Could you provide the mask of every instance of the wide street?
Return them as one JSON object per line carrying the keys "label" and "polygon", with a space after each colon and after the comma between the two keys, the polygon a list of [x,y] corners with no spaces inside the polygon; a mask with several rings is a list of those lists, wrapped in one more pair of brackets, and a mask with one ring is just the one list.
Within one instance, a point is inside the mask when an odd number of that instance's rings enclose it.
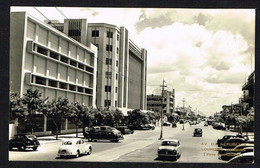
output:
{"label": "wide street", "polygon": [[[170,138],[178,139],[180,141],[182,150],[182,156],[177,161],[165,160],[159,160],[157,157],[157,149],[162,141],[157,139],[160,137],[160,127],[158,127],[154,130],[145,130],[135,131],[134,134],[124,135],[124,140],[114,143],[107,141],[89,142],[93,147],[93,151],[91,155],[84,155],[78,158],[58,158],[56,157],[58,149],[61,144],[61,141],[46,141],[40,140],[41,146],[35,151],[30,150],[22,151],[9,151],[9,160],[12,161],[61,161],[100,162],[174,162],[181,162],[185,163],[189,162],[206,163],[225,163],[225,161],[219,160],[217,152],[215,149],[217,148],[216,142],[218,138],[222,138],[229,131],[217,130],[213,129],[212,126],[203,126],[204,122],[199,124],[190,126],[189,124],[185,124],[184,129],[182,124],[178,124],[177,128],[167,127],[163,127],[163,139]],[[203,128],[203,137],[193,137],[194,128]],[[62,138],[67,138],[63,136]]]}

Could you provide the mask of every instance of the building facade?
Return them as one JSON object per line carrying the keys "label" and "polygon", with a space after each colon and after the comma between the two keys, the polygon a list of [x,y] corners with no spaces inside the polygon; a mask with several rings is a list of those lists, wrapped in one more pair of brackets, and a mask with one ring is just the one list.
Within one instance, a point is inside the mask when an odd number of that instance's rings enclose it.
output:
{"label": "building facade", "polygon": [[242,87],[243,95],[241,99],[240,100],[241,105],[242,103],[243,110],[243,114],[245,115],[247,114],[247,110],[253,108],[254,108],[255,102],[255,71],[253,71],[248,77],[247,81]]}
{"label": "building facade", "polygon": [[[56,99],[59,97],[67,98],[71,102],[79,102],[84,105],[89,106],[95,106],[96,92],[96,82],[97,60],[95,59],[97,56],[97,47],[93,45],[87,46],[77,41],[47,24],[37,20],[23,12],[12,12],[10,16],[10,87],[10,91],[17,92],[22,96],[28,88],[37,89],[41,92],[43,98],[49,97],[49,100]],[[44,131],[46,131],[46,126],[44,126]]]}
{"label": "building facade", "polygon": [[[169,114],[173,114],[175,111],[175,90],[171,91],[164,90],[163,95],[147,95],[147,109],[156,112],[161,112],[161,109],[165,115],[167,113]],[[164,99],[161,98],[164,97]]]}
{"label": "building facade", "polygon": [[109,106],[130,109],[139,109],[146,110],[146,91],[147,57],[147,50],[138,48],[129,38],[128,35],[128,31],[126,28],[122,27],[119,28],[114,25],[102,23],[88,23],[88,44],[93,43],[98,47],[97,78],[97,97],[96,101],[97,107],[105,107]]}

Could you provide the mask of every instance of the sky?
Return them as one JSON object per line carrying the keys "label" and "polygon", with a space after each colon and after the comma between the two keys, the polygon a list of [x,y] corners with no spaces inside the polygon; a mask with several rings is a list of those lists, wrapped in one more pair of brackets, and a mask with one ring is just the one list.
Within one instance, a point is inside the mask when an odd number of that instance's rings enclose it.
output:
{"label": "sky", "polygon": [[193,9],[171,8],[100,8],[35,7],[11,7],[11,11],[26,11],[31,15],[40,20],[58,20],[62,23],[65,18],[73,19],[86,18],[88,23],[107,23],[115,25],[118,27],[122,26],[128,29],[130,38],[138,47],[147,49],[147,94],[161,94],[161,86],[164,79],[167,85],[166,89],[171,90],[175,89],[175,98],[176,106],[183,106],[182,100],[185,99],[185,106],[190,106],[193,111],[202,113],[208,116],[221,111],[223,105],[237,104],[243,95],[242,88],[248,77],[255,68],[255,9]]}

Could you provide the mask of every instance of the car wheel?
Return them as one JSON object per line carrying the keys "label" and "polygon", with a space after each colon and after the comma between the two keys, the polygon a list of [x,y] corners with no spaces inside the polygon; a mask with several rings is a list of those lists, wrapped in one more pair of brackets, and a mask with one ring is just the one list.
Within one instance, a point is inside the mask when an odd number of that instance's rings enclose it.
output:
{"label": "car wheel", "polygon": [[37,150],[37,147],[34,147],[32,148],[34,152],[35,151]]}
{"label": "car wheel", "polygon": [[90,155],[92,152],[92,148],[90,146],[89,149],[88,155]]}
{"label": "car wheel", "polygon": [[80,156],[80,152],[78,150],[75,156],[75,158],[78,158]]}
{"label": "car wheel", "polygon": [[92,138],[88,138],[88,141],[91,142],[94,140]]}
{"label": "car wheel", "polygon": [[24,151],[25,150],[25,146],[23,145],[22,145],[17,149]]}

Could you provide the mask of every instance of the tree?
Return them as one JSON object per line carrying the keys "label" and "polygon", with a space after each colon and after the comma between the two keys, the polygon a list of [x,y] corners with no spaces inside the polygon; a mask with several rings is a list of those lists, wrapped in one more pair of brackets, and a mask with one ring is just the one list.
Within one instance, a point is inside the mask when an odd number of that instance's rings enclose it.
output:
{"label": "tree", "polygon": [[60,129],[61,131],[61,125],[62,119],[66,118],[68,114],[70,108],[69,106],[69,102],[67,98],[58,97],[58,99],[57,100],[53,99],[50,105],[51,110],[47,111],[47,116],[51,118],[56,128],[56,139],[58,139],[58,133]]}
{"label": "tree", "polygon": [[124,117],[122,111],[116,108],[113,112],[114,116],[115,125],[118,126],[123,119]]}
{"label": "tree", "polygon": [[20,98],[19,94],[15,92],[11,92],[10,95],[10,105],[9,103],[10,109],[10,120],[14,120],[17,119],[21,121],[25,119],[27,115],[26,108],[25,106],[22,102],[22,98]]}
{"label": "tree", "polygon": [[28,113],[28,114],[25,115],[28,116],[24,119],[28,121],[31,128],[31,133],[33,133],[35,122],[33,115],[36,114],[37,110],[38,112],[39,110],[42,105],[48,98],[48,97],[44,99],[41,98],[41,94],[38,89],[34,90],[30,89],[27,89],[25,94],[24,95],[22,99],[22,102],[25,106],[26,104],[26,109]]}
{"label": "tree", "polygon": [[135,125],[139,125],[148,123],[148,119],[145,114],[145,113],[140,110],[140,109],[136,109],[132,111],[128,111],[128,113],[127,111],[129,119],[129,123]]}
{"label": "tree", "polygon": [[104,115],[103,120],[103,124],[106,125],[110,126],[114,126],[114,116],[113,112],[109,109],[104,109],[106,110],[102,111],[103,115]]}
{"label": "tree", "polygon": [[71,103],[68,114],[67,113],[68,118],[70,118],[76,126],[76,137],[78,137],[78,129],[80,125],[84,126],[83,125],[84,118],[88,116],[89,115],[88,110],[88,108],[86,106],[82,105],[77,102],[73,102],[75,103]]}

